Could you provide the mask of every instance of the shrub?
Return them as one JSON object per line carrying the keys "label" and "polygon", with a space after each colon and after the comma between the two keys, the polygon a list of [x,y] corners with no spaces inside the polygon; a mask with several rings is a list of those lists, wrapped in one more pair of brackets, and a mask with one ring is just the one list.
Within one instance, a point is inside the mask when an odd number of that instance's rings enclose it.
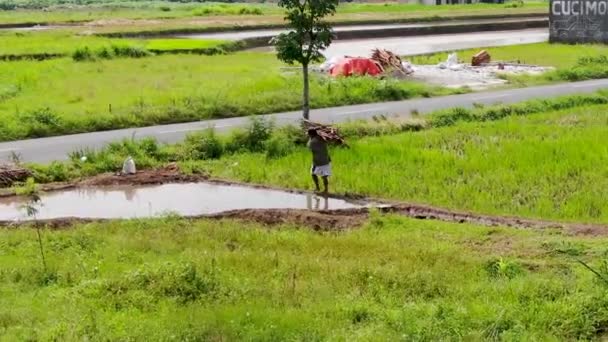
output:
{"label": "shrub", "polygon": [[171,10],[171,8],[167,6],[161,6],[159,9],[163,12],[170,12]]}
{"label": "shrub", "polygon": [[225,149],[227,153],[236,153],[240,152],[247,151],[246,145],[247,137],[247,132],[242,129],[234,129],[230,134],[226,142]]}
{"label": "shrub", "polygon": [[254,152],[258,152],[263,150],[266,142],[271,136],[274,128],[274,123],[270,120],[263,117],[257,116],[259,117],[251,117],[250,121],[250,125],[248,128],[245,143],[246,148],[250,151]]}
{"label": "shrub", "polygon": [[63,124],[61,118],[49,108],[42,108],[27,113],[21,117],[22,125],[26,127],[28,137],[42,137],[51,135],[61,133]]}
{"label": "shrub", "polygon": [[96,55],[100,58],[105,59],[112,59],[114,56],[111,49],[106,47],[102,47],[101,49],[97,51]]}
{"label": "shrub", "polygon": [[188,159],[218,159],[224,154],[224,147],[222,143],[215,133],[215,130],[210,128],[201,133],[196,133],[188,135],[185,141],[184,145],[185,157]]}
{"label": "shrub", "polygon": [[431,118],[430,122],[433,127],[437,127],[450,126],[454,124],[459,121],[471,121],[473,117],[472,112],[469,110],[461,107],[458,107],[442,112]]}
{"label": "shrub", "polygon": [[66,164],[59,162],[55,161],[50,164],[43,166],[35,166],[33,170],[34,178],[35,181],[41,183],[57,182],[61,182],[69,180],[73,176],[68,169],[68,167]]}
{"label": "shrub", "polygon": [[94,61],[95,59],[93,52],[87,47],[83,47],[77,49],[73,52],[72,57],[73,60],[78,62],[83,61]]}
{"label": "shrub", "polygon": [[119,57],[140,58],[147,57],[153,54],[144,48],[136,46],[124,45],[112,45],[111,48],[114,52],[114,56]]}
{"label": "shrub", "polygon": [[274,128],[274,123],[270,120],[260,116],[260,117],[254,116],[250,118],[250,126],[245,130],[234,130],[229,139],[226,148],[228,152],[233,153],[242,151],[257,152],[263,152],[266,146],[266,142],[270,139]]}
{"label": "shrub", "polygon": [[296,145],[294,143],[288,135],[284,133],[278,134],[273,134],[271,138],[266,142],[265,146],[266,154],[267,158],[277,158],[282,157],[290,153],[294,150]]}
{"label": "shrub", "polygon": [[11,11],[16,9],[17,7],[17,6],[14,2],[10,1],[4,1],[0,2],[0,10],[5,11]]}

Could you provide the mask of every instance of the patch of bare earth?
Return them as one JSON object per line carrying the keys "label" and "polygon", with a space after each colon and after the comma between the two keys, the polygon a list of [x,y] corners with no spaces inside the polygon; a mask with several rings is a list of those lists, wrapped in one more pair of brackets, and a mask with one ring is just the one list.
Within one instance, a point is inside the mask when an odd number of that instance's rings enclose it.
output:
{"label": "patch of bare earth", "polygon": [[207,175],[195,174],[183,174],[175,164],[171,164],[165,167],[157,169],[140,171],[132,175],[124,175],[107,173],[85,179],[74,184],[75,186],[84,187],[103,186],[126,185],[152,185],[172,183],[181,183],[200,182],[208,179]]}

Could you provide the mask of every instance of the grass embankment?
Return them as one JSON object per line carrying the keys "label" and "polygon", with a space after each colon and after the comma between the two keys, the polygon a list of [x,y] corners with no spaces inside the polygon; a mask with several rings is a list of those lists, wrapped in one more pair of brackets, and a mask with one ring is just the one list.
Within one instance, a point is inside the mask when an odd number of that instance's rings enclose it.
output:
{"label": "grass embankment", "polygon": [[[279,69],[283,66],[273,55],[260,53],[239,53],[234,55],[216,56],[182,55],[178,56],[158,56],[149,58],[101,60],[94,62],[76,62],[67,58],[40,62],[26,61],[0,63],[0,119],[3,124],[0,128],[0,141],[79,132],[84,132],[222,117],[241,116],[295,110],[301,106],[301,77],[298,72],[286,75]],[[405,99],[414,97],[439,95],[463,91],[442,89],[413,82],[391,80],[381,81],[371,78],[355,78],[336,80],[314,76],[311,83],[312,107],[324,107],[360,103]]]}
{"label": "grass embankment", "polygon": [[[332,149],[335,170],[331,191],[338,193],[352,193],[434,205],[486,214],[515,215],[546,219],[608,223],[608,201],[604,190],[608,185],[608,149],[604,143],[608,130],[604,113],[608,107],[608,96],[598,95],[576,96],[544,101],[532,101],[518,105],[491,107],[472,110],[456,109],[435,114],[425,121],[396,123],[382,120],[372,124],[351,123],[343,126],[342,130],[352,145],[351,149]],[[292,188],[310,189],[312,185],[309,175],[310,154],[302,144],[303,134],[298,128],[288,127],[273,131],[269,123],[256,119],[250,128],[224,137],[207,132],[192,135],[181,145],[161,146],[152,140],[115,142],[102,152],[82,151],[72,154],[72,161],[66,164],[56,163],[46,166],[35,166],[35,179],[40,182],[60,181],[119,170],[126,156],[132,155],[140,168],[156,167],[177,160],[185,172],[208,173],[215,177]],[[84,154],[89,158],[84,163],[79,160]]]}
{"label": "grass embankment", "polygon": [[[239,24],[269,25],[282,23],[282,10],[274,4],[212,3],[200,4],[196,3],[138,2],[91,4],[84,6],[53,6],[49,4],[42,6],[45,10],[24,8],[13,10],[0,11],[0,23],[7,24],[32,23],[47,23],[51,24],[96,21],[97,28],[132,30],[140,30],[144,28],[169,28],[205,26],[212,27],[234,27],[236,23],[234,17],[240,17]],[[347,22],[367,20],[403,20],[414,19],[435,20],[439,17],[458,17],[476,15],[545,14],[547,4],[541,1],[531,1],[522,6],[511,2],[503,5],[481,4],[438,6],[426,6],[414,4],[391,3],[365,4],[340,4],[337,15],[332,19],[338,22]],[[129,20],[130,26],[118,19]],[[192,19],[201,20],[197,23],[192,23]]]}
{"label": "grass embankment", "polygon": [[41,232],[49,271],[42,271],[35,229],[0,230],[0,340],[15,340],[388,340],[585,340],[602,338],[608,327],[608,299],[606,287],[591,273],[574,261],[579,258],[597,268],[608,239],[564,236],[554,232],[525,231],[389,217],[376,217],[363,229],[335,234],[321,234],[289,227],[270,229],[242,222],[191,221],[178,219],[140,220],[79,226],[69,230]]}
{"label": "grass embankment", "polygon": [[[527,86],[558,81],[575,81],[608,77],[608,67],[606,61],[608,61],[608,46],[597,44],[573,45],[541,43],[531,44],[484,48],[491,54],[493,61],[502,61],[527,64],[556,67],[555,71],[533,76],[527,75],[509,75],[504,77],[512,83],[519,86]],[[416,64],[435,64],[446,60],[448,53],[438,53],[429,55],[417,56],[410,59]],[[459,59],[464,63],[470,63],[471,57],[483,48],[458,51]]]}
{"label": "grass embankment", "polygon": [[7,59],[11,56],[22,59],[33,58],[44,55],[55,55],[70,56],[79,50],[86,48],[92,51],[96,51],[113,46],[124,46],[161,53],[165,53],[185,50],[194,52],[221,48],[236,43],[220,40],[188,39],[132,39],[109,38],[90,35],[81,35],[69,30],[60,30],[56,31],[34,32],[0,32],[0,59]]}

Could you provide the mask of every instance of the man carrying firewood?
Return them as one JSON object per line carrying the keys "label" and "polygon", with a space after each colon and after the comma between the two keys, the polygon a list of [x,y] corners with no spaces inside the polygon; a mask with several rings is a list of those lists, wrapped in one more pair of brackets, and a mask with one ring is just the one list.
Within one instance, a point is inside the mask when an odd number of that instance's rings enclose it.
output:
{"label": "man carrying firewood", "polygon": [[328,151],[327,144],[324,139],[320,137],[316,129],[312,128],[308,130],[309,139],[308,146],[312,153],[313,159],[311,173],[317,192],[320,191],[319,180],[319,176],[322,177],[324,188],[323,193],[328,194],[328,177],[331,176],[331,159]]}

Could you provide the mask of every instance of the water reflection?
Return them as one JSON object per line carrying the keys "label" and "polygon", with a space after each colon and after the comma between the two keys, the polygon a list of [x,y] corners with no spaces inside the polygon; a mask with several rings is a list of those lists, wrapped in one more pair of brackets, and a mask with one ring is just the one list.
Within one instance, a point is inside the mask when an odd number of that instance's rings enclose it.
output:
{"label": "water reflection", "polygon": [[[50,192],[42,194],[42,207],[37,217],[41,219],[68,217],[97,218],[128,218],[157,216],[167,212],[183,215],[197,215],[212,214],[231,210],[248,209],[296,209],[325,210],[355,208],[362,207],[362,204],[333,198],[309,194],[301,194],[242,186],[201,183],[191,183],[187,184],[169,184],[149,186],[119,186],[96,188],[76,188],[63,191]],[[0,199],[0,220],[25,219],[24,211],[19,208],[28,200],[25,198],[9,197]]]}
{"label": "water reflection", "polygon": [[[312,210],[329,210],[329,198],[326,196],[322,197],[315,194],[306,194],[307,202],[307,209]],[[321,202],[323,202],[323,206],[321,206]]]}

